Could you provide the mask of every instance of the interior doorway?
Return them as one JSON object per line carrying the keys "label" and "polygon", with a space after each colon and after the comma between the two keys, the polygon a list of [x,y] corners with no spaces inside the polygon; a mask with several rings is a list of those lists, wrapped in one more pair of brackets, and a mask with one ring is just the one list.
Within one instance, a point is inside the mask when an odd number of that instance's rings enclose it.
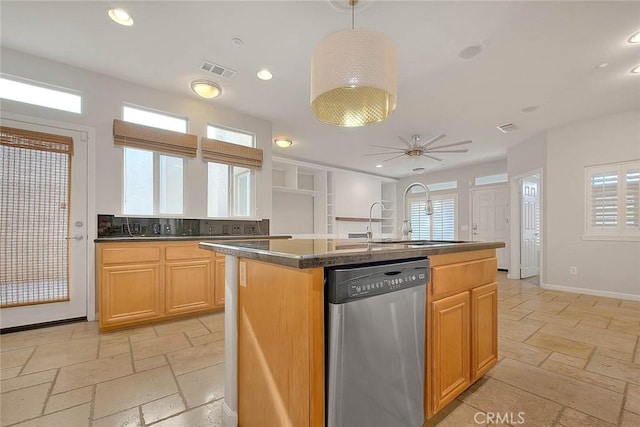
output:
{"label": "interior doorway", "polygon": [[471,236],[473,241],[497,241],[504,242],[507,247],[497,249],[496,253],[498,265],[498,269],[507,271],[510,267],[510,260],[509,199],[509,188],[507,184],[500,185],[490,186],[483,188],[475,188],[471,190],[472,194],[471,200],[472,204],[471,210],[472,214],[472,227]]}
{"label": "interior doorway", "polygon": [[512,194],[511,198],[512,204],[511,214],[513,219],[511,229],[512,240],[511,261],[511,266],[508,277],[512,279],[527,279],[531,283],[539,285],[541,281],[542,264],[543,212],[542,208],[543,200],[543,183],[542,170],[538,169],[512,178],[510,182]]}
{"label": "interior doorway", "polygon": [[88,181],[88,168],[90,132],[71,125],[15,115],[3,115],[1,123],[4,128],[2,145],[3,173],[12,185],[2,185],[0,198],[4,215],[1,223],[2,243],[2,259],[12,266],[9,272],[5,268],[1,276],[2,330],[79,318],[95,319],[94,291],[90,284],[89,266],[90,246],[89,242]]}

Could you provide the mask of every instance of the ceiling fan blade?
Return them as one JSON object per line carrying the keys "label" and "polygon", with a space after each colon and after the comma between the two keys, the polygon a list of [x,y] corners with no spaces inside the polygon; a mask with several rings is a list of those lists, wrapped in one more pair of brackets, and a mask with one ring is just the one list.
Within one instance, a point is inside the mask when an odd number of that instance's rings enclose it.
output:
{"label": "ceiling fan blade", "polygon": [[446,136],[446,134],[441,134],[429,140],[424,144],[420,146],[423,148],[426,148],[432,145],[433,144]]}
{"label": "ceiling fan blade", "polygon": [[411,149],[414,148],[414,145],[402,137],[400,136],[397,137]]}
{"label": "ceiling fan blade", "polygon": [[396,150],[400,152],[404,152],[405,150],[406,149],[395,147],[384,146],[376,145],[371,145],[371,144],[368,146],[373,147],[382,148]]}
{"label": "ceiling fan blade", "polygon": [[435,149],[431,150],[427,150],[428,153],[465,153],[469,151],[468,149],[456,150],[442,150]]}
{"label": "ceiling fan blade", "polygon": [[[378,153],[370,153],[362,154],[365,156],[382,155],[394,154],[398,154],[398,152],[382,152]],[[404,153],[403,154],[404,156]]]}
{"label": "ceiling fan blade", "polygon": [[388,159],[382,161],[385,162],[401,157],[405,155],[404,153],[401,154]]}
{"label": "ceiling fan blade", "polygon": [[423,156],[430,158],[437,161],[441,161],[443,160],[438,158],[425,153],[423,153]]}
{"label": "ceiling fan blade", "polygon": [[433,147],[433,149],[439,149],[444,148],[461,145],[472,143],[472,140],[464,140],[466,141],[461,141],[456,143],[448,144],[436,147]]}

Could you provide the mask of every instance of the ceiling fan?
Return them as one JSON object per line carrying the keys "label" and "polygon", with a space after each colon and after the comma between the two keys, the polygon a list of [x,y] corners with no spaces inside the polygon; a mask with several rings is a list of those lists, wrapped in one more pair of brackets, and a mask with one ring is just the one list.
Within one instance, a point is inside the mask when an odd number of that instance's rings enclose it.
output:
{"label": "ceiling fan", "polygon": [[408,147],[392,147],[376,145],[369,145],[373,147],[389,149],[395,151],[365,154],[369,156],[374,155],[384,155],[397,154],[383,161],[386,162],[406,155],[413,159],[421,157],[427,157],[437,161],[443,160],[433,155],[440,153],[464,153],[468,152],[468,148],[452,149],[446,149],[451,147],[471,144],[473,140],[467,140],[449,144],[442,145],[435,147],[434,144],[446,136],[446,134],[441,134],[430,139],[423,144],[420,144],[421,137],[418,133],[411,136],[411,143],[399,135],[398,138]]}

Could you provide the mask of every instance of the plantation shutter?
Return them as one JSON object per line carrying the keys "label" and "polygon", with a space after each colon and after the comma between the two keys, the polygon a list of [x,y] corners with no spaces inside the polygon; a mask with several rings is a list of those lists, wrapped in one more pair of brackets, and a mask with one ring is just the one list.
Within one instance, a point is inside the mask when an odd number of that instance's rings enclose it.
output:
{"label": "plantation shutter", "polygon": [[617,228],[618,224],[618,171],[612,169],[611,171],[597,172],[592,173],[590,181],[591,189],[591,201],[590,224],[592,228],[608,229],[609,228]]}
{"label": "plantation shutter", "polygon": [[640,230],[640,169],[628,169],[626,172],[626,183],[625,206],[625,227]]}
{"label": "plantation shutter", "polygon": [[430,216],[426,215],[425,206],[425,201],[412,201],[410,204],[412,235],[412,240],[455,240],[455,232],[456,200],[454,195],[444,196],[445,195],[432,198],[433,215]]}

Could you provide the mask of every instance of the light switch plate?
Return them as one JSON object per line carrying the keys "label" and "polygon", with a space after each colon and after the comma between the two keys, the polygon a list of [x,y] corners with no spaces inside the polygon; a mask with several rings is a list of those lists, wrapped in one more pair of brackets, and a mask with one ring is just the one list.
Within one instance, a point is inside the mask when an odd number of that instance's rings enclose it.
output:
{"label": "light switch plate", "polygon": [[239,282],[240,286],[245,287],[247,287],[246,278],[246,262],[241,261],[239,264]]}

